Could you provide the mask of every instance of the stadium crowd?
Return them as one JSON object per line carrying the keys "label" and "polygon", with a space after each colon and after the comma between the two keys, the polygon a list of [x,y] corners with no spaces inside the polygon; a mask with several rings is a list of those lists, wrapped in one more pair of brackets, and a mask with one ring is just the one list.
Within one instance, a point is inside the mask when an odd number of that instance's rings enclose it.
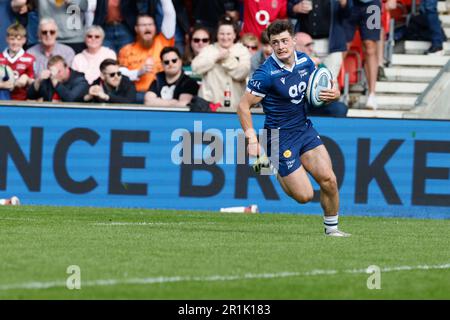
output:
{"label": "stadium crowd", "polygon": [[[305,52],[319,65],[327,65],[336,80],[357,27],[362,39],[368,91],[367,108],[377,109],[375,86],[377,79],[383,78],[382,42],[387,36],[380,25],[373,27],[372,22],[377,21],[388,11],[395,9],[397,0],[294,0],[37,0],[0,0],[1,30],[2,37],[0,60],[0,99],[101,103],[135,103],[149,106],[184,107],[206,102],[220,110],[235,111],[250,75],[273,53],[264,29],[275,19],[290,19],[295,22],[297,49]],[[432,54],[442,51],[442,44],[444,40],[436,10],[437,0],[421,0],[421,9],[431,30],[432,44],[427,53]],[[333,116],[346,116],[346,106],[336,105],[319,111]],[[368,10],[375,7],[380,10]]]}

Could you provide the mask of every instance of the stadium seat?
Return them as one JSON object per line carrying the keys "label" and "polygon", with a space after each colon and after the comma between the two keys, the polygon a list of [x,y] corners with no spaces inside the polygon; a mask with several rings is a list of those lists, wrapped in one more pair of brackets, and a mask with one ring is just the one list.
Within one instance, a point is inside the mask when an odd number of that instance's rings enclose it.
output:
{"label": "stadium seat", "polygon": [[357,84],[364,86],[363,69],[363,51],[362,42],[360,36],[359,30],[356,30],[355,34],[349,49],[346,54],[343,61],[339,74],[337,78],[338,83],[344,94],[344,102],[347,103],[349,91],[349,86]]}
{"label": "stadium seat", "polygon": [[353,50],[349,50],[346,55],[339,73],[337,80],[340,87],[343,91],[343,95],[344,103],[348,104],[350,85],[361,84],[359,85],[364,86],[362,75],[363,75],[363,67],[361,57],[358,52]]}
{"label": "stadium seat", "polygon": [[360,35],[359,29],[356,30],[356,31],[353,39],[350,46],[349,51],[354,51],[358,52],[359,55],[362,60],[363,56],[363,48],[362,41]]}
{"label": "stadium seat", "polygon": [[[356,84],[360,83],[361,79],[361,74],[363,67],[361,58],[360,54],[356,51],[352,50],[349,50],[345,59],[343,65],[344,72],[349,75],[349,85]],[[344,75],[345,78],[345,73]]]}
{"label": "stadium seat", "polygon": [[[395,24],[396,28],[398,27],[407,26],[410,18],[411,14],[413,14],[417,11],[420,4],[420,0],[397,0],[397,5],[396,9],[390,11],[391,18],[395,19]],[[415,12],[412,11],[415,10]]]}
{"label": "stadium seat", "polygon": [[[381,23],[385,33],[385,37],[384,52],[383,51],[384,58],[388,66],[391,64],[392,56],[394,50],[394,46],[395,42],[394,39],[395,23],[395,19],[391,15],[391,11],[387,9],[387,1],[383,2],[381,17]],[[391,27],[393,32],[391,33]]]}
{"label": "stadium seat", "polygon": [[391,15],[390,11],[386,8],[386,2],[383,3],[382,11],[381,22],[382,26],[386,33],[386,34],[389,33],[390,29],[390,23]]}
{"label": "stadium seat", "polygon": [[344,60],[343,65],[345,69],[345,73],[349,73],[349,85],[361,83],[362,79],[361,75],[363,71],[363,47],[361,39],[359,30],[356,30],[355,34],[349,49]]}

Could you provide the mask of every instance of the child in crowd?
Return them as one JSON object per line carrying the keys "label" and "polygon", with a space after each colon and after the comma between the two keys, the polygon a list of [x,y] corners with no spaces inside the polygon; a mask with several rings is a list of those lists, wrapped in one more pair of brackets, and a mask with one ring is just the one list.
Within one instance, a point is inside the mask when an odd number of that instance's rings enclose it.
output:
{"label": "child in crowd", "polygon": [[6,69],[3,77],[1,80],[3,89],[7,89],[11,90],[10,99],[15,100],[26,100],[27,96],[27,87],[33,83],[34,79],[34,74],[33,65],[35,60],[34,56],[24,51],[23,47],[27,41],[26,36],[26,30],[21,24],[14,24],[8,27],[6,39],[8,46],[0,55],[0,65],[6,66],[12,69],[13,74],[9,74]]}

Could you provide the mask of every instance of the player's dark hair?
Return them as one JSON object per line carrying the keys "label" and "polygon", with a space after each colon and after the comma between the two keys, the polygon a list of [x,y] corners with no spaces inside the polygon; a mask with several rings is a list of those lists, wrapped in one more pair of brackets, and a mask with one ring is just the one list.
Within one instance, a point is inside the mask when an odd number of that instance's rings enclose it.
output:
{"label": "player's dark hair", "polygon": [[[232,26],[236,36],[236,39],[234,40],[235,44],[239,39],[240,31],[238,24],[233,20],[233,18],[228,15],[223,15],[219,20],[217,28],[217,32],[218,34],[218,29],[223,25],[228,25]],[[216,37],[217,39],[217,35],[216,33]]]}
{"label": "player's dark hair", "polygon": [[267,34],[269,38],[274,35],[277,35],[283,32],[288,31],[291,36],[294,36],[294,28],[292,24],[289,20],[282,20],[278,19],[271,23],[267,28]]}
{"label": "player's dark hair", "polygon": [[267,31],[267,29],[263,30],[261,34],[260,39],[261,44],[265,45],[270,44],[269,37]]}
{"label": "player's dark hair", "polygon": [[174,52],[178,57],[179,58],[181,59],[181,54],[178,48],[174,47],[164,47],[161,51],[160,55],[160,59],[163,60],[163,56],[168,53],[170,52]]}
{"label": "player's dark hair", "polygon": [[101,72],[103,72],[108,66],[113,65],[119,65],[118,61],[113,59],[108,58],[108,59],[103,60],[99,67]]}

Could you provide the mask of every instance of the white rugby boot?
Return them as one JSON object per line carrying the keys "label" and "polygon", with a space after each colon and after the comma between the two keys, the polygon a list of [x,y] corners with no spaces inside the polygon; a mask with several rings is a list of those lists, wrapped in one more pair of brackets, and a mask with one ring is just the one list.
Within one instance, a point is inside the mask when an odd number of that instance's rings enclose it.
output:
{"label": "white rugby boot", "polygon": [[326,236],[335,237],[350,237],[351,235],[352,234],[346,233],[338,229],[328,230],[325,227],[325,234]]}

